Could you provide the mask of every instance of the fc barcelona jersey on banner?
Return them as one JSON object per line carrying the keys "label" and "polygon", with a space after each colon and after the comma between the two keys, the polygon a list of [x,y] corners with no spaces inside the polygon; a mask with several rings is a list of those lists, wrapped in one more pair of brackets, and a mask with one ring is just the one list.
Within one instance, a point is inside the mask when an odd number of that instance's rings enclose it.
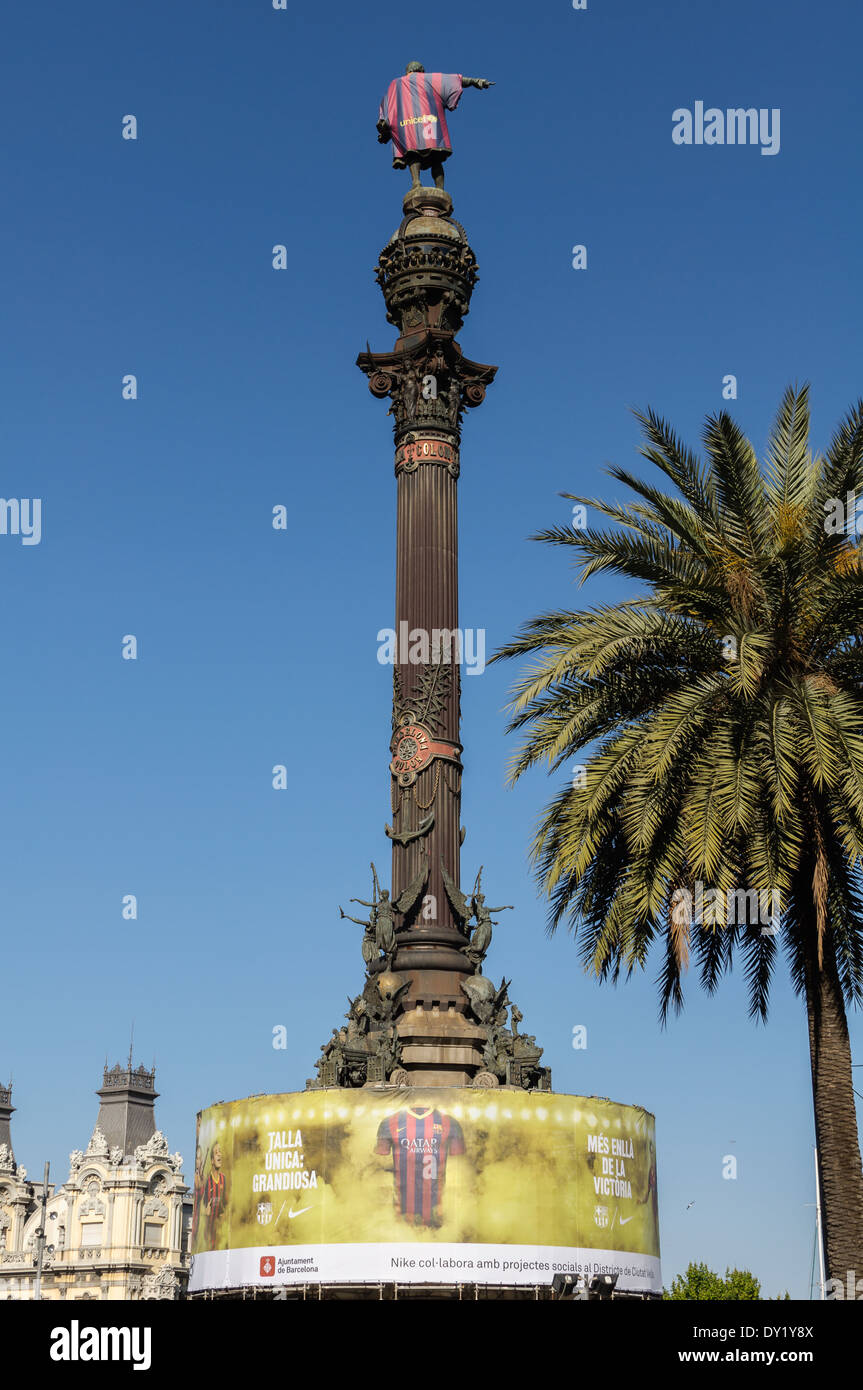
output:
{"label": "fc barcelona jersey on banner", "polygon": [[376,1153],[383,1155],[393,1151],[394,1201],[401,1214],[419,1224],[431,1225],[442,1196],[447,1156],[465,1154],[464,1137],[460,1126],[453,1118],[437,1110],[406,1108],[384,1119],[378,1128]]}
{"label": "fc barcelona jersey on banner", "polygon": [[445,114],[446,110],[455,110],[462,93],[461,75],[455,74],[413,72],[392,81],[381,104],[379,117],[386,121],[391,133],[394,161],[403,162],[406,152],[439,153],[445,158],[452,152]]}

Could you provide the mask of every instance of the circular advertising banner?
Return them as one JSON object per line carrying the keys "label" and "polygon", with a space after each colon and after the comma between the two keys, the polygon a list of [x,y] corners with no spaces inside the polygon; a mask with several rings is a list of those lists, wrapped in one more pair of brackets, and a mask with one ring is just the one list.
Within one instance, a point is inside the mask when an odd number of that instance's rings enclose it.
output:
{"label": "circular advertising banner", "polygon": [[646,1110],[601,1099],[512,1090],[380,1088],[351,1090],[331,1089],[256,1097],[212,1106],[198,1115],[190,1292],[257,1284],[376,1282],[547,1284],[557,1271],[585,1275],[616,1273],[620,1290],[661,1291],[654,1120]]}

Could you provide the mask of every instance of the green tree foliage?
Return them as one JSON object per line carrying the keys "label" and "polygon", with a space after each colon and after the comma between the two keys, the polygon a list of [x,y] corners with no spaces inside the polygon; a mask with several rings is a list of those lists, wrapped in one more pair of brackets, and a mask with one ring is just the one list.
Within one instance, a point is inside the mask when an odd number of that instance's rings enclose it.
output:
{"label": "green tree foliage", "polygon": [[808,388],[786,391],[761,466],[751,445],[725,411],[705,421],[703,462],[681,444],[669,425],[651,411],[638,416],[645,434],[643,456],[674,486],[671,492],[615,466],[610,476],[631,494],[623,503],[565,495],[608,524],[579,531],[557,526],[535,537],[573,553],[581,583],[602,571],[634,580],[640,591],[614,604],[537,616],[496,658],[528,657],[531,664],[514,691],[510,727],[528,734],[513,763],[513,780],[541,762],[554,771],[573,761],[582,770],[563,784],[540,819],[532,851],[539,881],[550,902],[549,930],[568,922],[587,970],[612,983],[644,967],[652,948],[659,950],[660,1017],[683,1006],[683,977],[693,961],[709,993],[738,958],[748,982],[751,1014],[766,1019],[770,987],[782,952],[807,1012],[828,1272],[863,1269],[863,1188],[845,1008],[863,1001],[863,538],[837,523],[839,498],[863,497],[863,400],[843,420],[823,458],[809,452]]}
{"label": "green tree foliage", "polygon": [[691,1262],[684,1273],[673,1280],[670,1292],[664,1292],[664,1298],[672,1300],[697,1300],[732,1301],[761,1300],[760,1283],[751,1272],[728,1268],[724,1278],[708,1268],[706,1264]]}
{"label": "green tree foliage", "polygon": [[[691,1262],[684,1273],[673,1280],[670,1292],[664,1289],[663,1296],[666,1300],[763,1301],[760,1282],[749,1270],[727,1269],[724,1278],[708,1268],[707,1264]],[[789,1300],[790,1295],[786,1292],[777,1296],[777,1301]]]}

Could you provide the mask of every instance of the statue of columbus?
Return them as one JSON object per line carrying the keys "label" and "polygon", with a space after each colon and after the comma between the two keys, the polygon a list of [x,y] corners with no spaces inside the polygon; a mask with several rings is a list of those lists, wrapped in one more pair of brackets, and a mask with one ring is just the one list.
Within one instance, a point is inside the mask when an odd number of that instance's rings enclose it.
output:
{"label": "statue of columbus", "polygon": [[405,75],[392,81],[381,103],[377,124],[379,143],[393,141],[393,168],[410,168],[413,188],[420,186],[420,171],[430,167],[436,187],[444,188],[443,162],[452,153],[445,112],[456,108],[464,88],[473,87],[483,90],[495,84],[483,79],[468,78],[458,74],[426,73],[421,63],[412,62],[407,65]]}

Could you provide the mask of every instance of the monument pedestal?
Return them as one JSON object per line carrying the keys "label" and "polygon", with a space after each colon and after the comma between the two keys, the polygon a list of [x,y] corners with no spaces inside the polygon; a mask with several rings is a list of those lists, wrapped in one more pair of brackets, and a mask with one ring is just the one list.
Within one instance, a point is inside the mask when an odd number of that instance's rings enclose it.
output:
{"label": "monument pedestal", "polygon": [[469,1021],[452,1006],[446,1009],[434,1004],[429,1010],[419,1005],[399,1018],[398,1031],[402,1045],[401,1066],[408,1072],[411,1086],[430,1086],[468,1087],[483,1064],[483,1051],[487,1038],[485,1029]]}

